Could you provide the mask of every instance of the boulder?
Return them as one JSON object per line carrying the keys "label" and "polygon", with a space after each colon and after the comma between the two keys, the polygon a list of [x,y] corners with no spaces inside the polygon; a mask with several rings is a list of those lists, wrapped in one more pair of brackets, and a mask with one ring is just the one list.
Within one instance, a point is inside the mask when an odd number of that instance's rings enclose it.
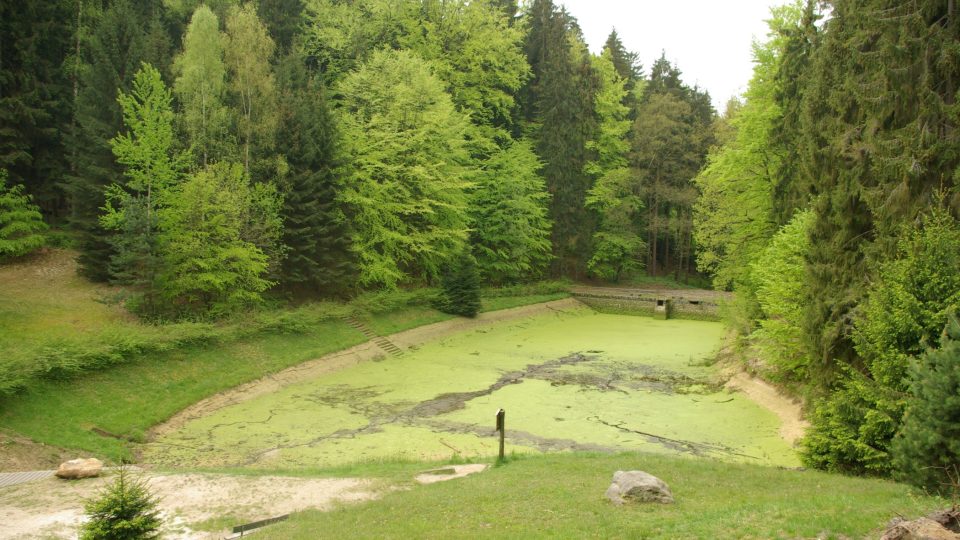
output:
{"label": "boulder", "polygon": [[70,460],[61,464],[55,474],[57,477],[65,479],[79,479],[99,476],[103,467],[103,463],[99,459],[93,458],[87,459],[76,459]]}
{"label": "boulder", "polygon": [[911,521],[906,521],[900,520],[890,525],[880,540],[960,540],[960,534],[951,531],[946,528],[935,520],[928,518],[921,518]]}
{"label": "boulder", "polygon": [[606,492],[606,497],[616,504],[620,505],[629,502],[653,502],[667,504],[675,502],[667,484],[658,478],[643,471],[618,471],[614,474],[612,483]]}

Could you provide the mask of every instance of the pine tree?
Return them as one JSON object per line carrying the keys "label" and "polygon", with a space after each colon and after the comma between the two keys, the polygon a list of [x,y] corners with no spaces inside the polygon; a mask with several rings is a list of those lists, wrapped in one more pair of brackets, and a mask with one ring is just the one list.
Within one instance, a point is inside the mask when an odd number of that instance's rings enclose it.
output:
{"label": "pine tree", "polygon": [[25,193],[22,185],[7,186],[7,171],[0,168],[0,260],[25,255],[43,246],[45,242],[43,234],[47,229],[39,210]]}
{"label": "pine tree", "polygon": [[277,48],[277,52],[282,56],[289,53],[294,44],[294,39],[298,34],[300,25],[303,19],[304,4],[303,0],[261,0],[258,4],[258,11],[260,18],[270,30],[270,34]]}
{"label": "pine tree", "polygon": [[900,479],[933,492],[939,492],[945,495],[957,489],[960,458],[960,323],[954,315],[945,327],[939,349],[927,351],[910,369],[910,399],[902,426],[892,445],[893,462]]}
{"label": "pine tree", "polygon": [[8,170],[14,178],[23,179],[26,191],[50,214],[61,214],[65,210],[59,182],[66,169],[65,152],[61,136],[62,128],[69,124],[71,110],[69,81],[60,64],[70,48],[72,6],[62,1],[42,2],[0,2],[0,167]]}
{"label": "pine tree", "polygon": [[85,510],[90,519],[83,525],[80,538],[84,540],[145,540],[159,537],[159,530],[162,524],[158,509],[158,503],[145,482],[131,477],[130,472],[124,467],[120,467],[117,478],[101,492],[98,498],[88,501],[85,505]]}
{"label": "pine tree", "polygon": [[595,130],[593,108],[595,82],[587,51],[573,19],[549,0],[535,0],[529,8],[530,31],[524,46],[533,74],[524,96],[524,114],[533,129],[537,152],[544,164],[543,174],[551,196],[550,217],[553,222],[552,239],[554,253],[553,274],[575,277],[583,274],[590,256],[594,219],[585,206],[586,195],[591,185],[591,178],[583,171],[590,154],[585,145]]}
{"label": "pine tree", "polygon": [[169,64],[167,44],[161,39],[145,41],[159,15],[159,8],[152,2],[134,2],[130,0],[118,0],[111,3],[96,23],[89,42],[82,45],[83,65],[80,72],[76,109],[75,129],[70,138],[71,171],[66,187],[71,203],[71,223],[80,233],[80,272],[95,281],[106,281],[110,279],[109,264],[114,253],[110,240],[111,233],[102,227],[99,221],[100,210],[105,204],[104,191],[107,186],[120,180],[122,172],[112,153],[109,142],[122,128],[122,115],[117,95],[129,92],[135,74],[145,61],[157,66]]}
{"label": "pine tree", "polygon": [[356,281],[356,258],[351,249],[351,231],[348,218],[337,196],[344,187],[337,172],[339,137],[327,101],[326,93],[318,77],[309,73],[299,55],[291,54],[284,61],[284,86],[283,91],[284,129],[280,131],[279,147],[284,150],[290,170],[284,182],[284,200],[282,214],[284,225],[282,240],[287,249],[281,272],[281,284],[290,291],[313,296],[331,296],[351,291]]}
{"label": "pine tree", "polygon": [[441,284],[442,288],[442,293],[438,306],[440,310],[448,313],[465,317],[476,317],[481,305],[480,294],[480,279],[475,259],[468,251],[464,252],[449,262],[446,270],[443,275]]}

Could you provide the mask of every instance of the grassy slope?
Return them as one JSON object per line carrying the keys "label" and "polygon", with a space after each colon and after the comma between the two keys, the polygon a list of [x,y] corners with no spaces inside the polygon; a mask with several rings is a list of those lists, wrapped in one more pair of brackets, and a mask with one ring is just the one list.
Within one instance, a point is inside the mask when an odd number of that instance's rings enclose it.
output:
{"label": "grassy slope", "polygon": [[[898,514],[914,518],[944,505],[945,501],[916,494],[904,486],[880,480],[847,477],[811,471],[803,472],[756,466],[722,463],[717,461],[638,454],[603,455],[553,454],[512,460],[507,465],[461,480],[391,492],[375,503],[345,506],[331,512],[308,511],[294,515],[288,522],[262,530],[263,538],[315,538],[319,530],[328,538],[587,538],[819,538],[862,537]],[[669,483],[677,504],[614,507],[602,497],[615,470],[645,470]],[[411,477],[416,471],[407,465],[405,470]]]}
{"label": "grassy slope", "polygon": [[[130,445],[124,439],[139,440],[148,429],[189,405],[218,392],[317,357],[363,342],[363,335],[338,319],[321,323],[304,333],[262,333],[231,342],[191,345],[171,351],[145,353],[130,362],[63,380],[36,380],[14,397],[0,398],[0,427],[46,444],[87,451],[114,460]],[[118,307],[106,305],[98,300],[114,291],[108,287],[96,286],[76,276],[71,252],[55,251],[24,264],[0,267],[0,350],[28,351],[53,336],[71,340],[80,337],[93,340],[116,331],[162,333],[163,327],[142,325]],[[377,333],[387,334],[453,317],[426,307],[418,306],[364,317]],[[500,297],[484,301],[484,311],[539,302],[566,296],[562,294]],[[93,428],[122,437],[117,438],[95,433]]]}

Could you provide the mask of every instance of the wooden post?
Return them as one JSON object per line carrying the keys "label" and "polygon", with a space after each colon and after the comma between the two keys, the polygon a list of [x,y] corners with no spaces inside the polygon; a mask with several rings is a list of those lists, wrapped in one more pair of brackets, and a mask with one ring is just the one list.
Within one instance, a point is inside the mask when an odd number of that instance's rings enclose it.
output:
{"label": "wooden post", "polygon": [[504,458],[505,443],[504,445],[505,433],[505,411],[502,409],[498,409],[496,416],[496,430],[499,431],[499,461],[503,462]]}

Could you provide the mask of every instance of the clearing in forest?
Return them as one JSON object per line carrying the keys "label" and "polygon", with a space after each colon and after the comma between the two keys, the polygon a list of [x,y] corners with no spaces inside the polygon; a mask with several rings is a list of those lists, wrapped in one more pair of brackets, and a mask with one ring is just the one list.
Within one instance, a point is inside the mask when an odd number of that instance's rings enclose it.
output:
{"label": "clearing in forest", "polygon": [[714,457],[730,461],[787,466],[799,464],[790,446],[778,435],[779,419],[744,395],[724,390],[715,368],[710,365],[725,331],[720,323],[601,314],[578,306],[523,319],[503,321],[431,341],[398,357],[382,357],[284,387],[272,393],[224,407],[163,434],[145,448],[144,461],[167,466],[285,468],[328,467],[359,462],[400,459],[423,460],[496,455],[497,443],[493,430],[495,410],[507,410],[507,452],[542,452],[568,450],[622,451],[627,450]]}

